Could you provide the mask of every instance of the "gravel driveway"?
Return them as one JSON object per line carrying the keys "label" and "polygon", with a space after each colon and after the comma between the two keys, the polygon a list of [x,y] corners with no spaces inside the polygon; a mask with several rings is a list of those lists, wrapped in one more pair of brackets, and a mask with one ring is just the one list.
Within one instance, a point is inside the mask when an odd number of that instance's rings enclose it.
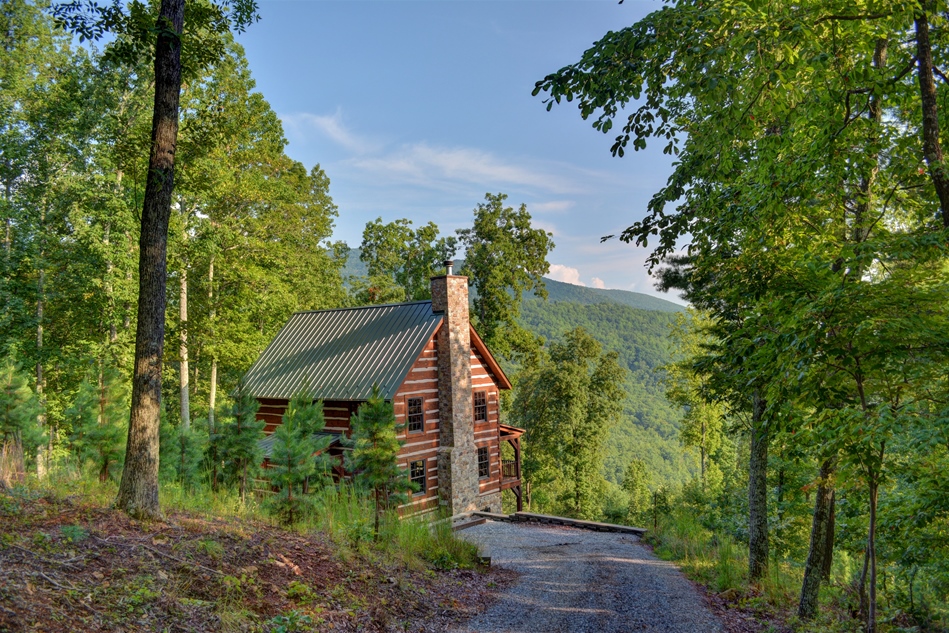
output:
{"label": "gravel driveway", "polygon": [[452,630],[456,633],[505,633],[512,632],[553,633],[617,633],[621,632],[722,633],[721,624],[707,609],[698,593],[672,564],[658,560],[631,535],[597,532],[557,526],[546,526],[489,521],[457,533],[478,545],[483,555],[492,557],[492,564],[515,570],[521,574],[517,583],[502,593],[497,602],[481,615]]}

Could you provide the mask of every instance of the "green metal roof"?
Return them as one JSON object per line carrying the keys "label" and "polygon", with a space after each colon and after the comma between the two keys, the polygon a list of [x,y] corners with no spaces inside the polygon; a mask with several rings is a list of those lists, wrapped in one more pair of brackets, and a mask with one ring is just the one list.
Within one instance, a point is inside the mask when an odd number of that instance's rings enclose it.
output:
{"label": "green metal roof", "polygon": [[433,314],[430,301],[357,308],[302,312],[293,315],[245,376],[245,383],[252,394],[259,398],[288,399],[303,389],[317,399],[362,401],[369,398],[373,385],[378,385],[384,398],[391,400],[424,347],[443,319],[443,314]]}

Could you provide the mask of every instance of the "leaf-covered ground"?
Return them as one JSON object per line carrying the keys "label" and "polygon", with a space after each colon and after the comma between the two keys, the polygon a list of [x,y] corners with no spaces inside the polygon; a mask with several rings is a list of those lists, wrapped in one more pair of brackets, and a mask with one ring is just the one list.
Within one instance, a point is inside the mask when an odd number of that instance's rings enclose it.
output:
{"label": "leaf-covered ground", "polygon": [[155,631],[170,632],[237,631],[439,631],[480,611],[490,599],[489,594],[513,581],[510,574],[497,569],[433,570],[376,553],[360,554],[333,546],[323,534],[302,534],[262,524],[170,513],[164,522],[142,524],[114,510],[93,506],[79,497],[31,494],[0,494],[0,632],[39,631]]}

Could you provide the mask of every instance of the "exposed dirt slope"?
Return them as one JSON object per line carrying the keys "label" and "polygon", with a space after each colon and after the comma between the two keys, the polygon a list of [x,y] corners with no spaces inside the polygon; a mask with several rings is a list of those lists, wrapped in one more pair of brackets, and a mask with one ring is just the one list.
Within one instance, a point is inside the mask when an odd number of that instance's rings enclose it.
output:
{"label": "exposed dirt slope", "polygon": [[139,523],[118,512],[88,505],[78,498],[8,496],[0,492],[0,632],[41,631],[166,631],[170,632],[315,630],[356,631],[442,631],[483,609],[490,589],[510,583],[511,575],[500,570],[456,570],[406,569],[404,565],[380,563],[379,556],[341,555],[322,535],[304,535],[260,524],[198,518],[174,513],[161,523]]}

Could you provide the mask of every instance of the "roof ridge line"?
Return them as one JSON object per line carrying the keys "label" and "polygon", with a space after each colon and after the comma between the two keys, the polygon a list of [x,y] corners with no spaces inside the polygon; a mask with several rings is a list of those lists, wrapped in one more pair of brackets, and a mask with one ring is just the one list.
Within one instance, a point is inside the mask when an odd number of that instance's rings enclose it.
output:
{"label": "roof ridge line", "polygon": [[370,309],[383,308],[388,307],[407,306],[423,304],[430,304],[433,302],[429,299],[410,302],[404,302],[374,305],[332,308],[328,308],[316,310],[305,310],[294,312],[293,315],[302,314],[309,314],[334,311],[344,311]]}

